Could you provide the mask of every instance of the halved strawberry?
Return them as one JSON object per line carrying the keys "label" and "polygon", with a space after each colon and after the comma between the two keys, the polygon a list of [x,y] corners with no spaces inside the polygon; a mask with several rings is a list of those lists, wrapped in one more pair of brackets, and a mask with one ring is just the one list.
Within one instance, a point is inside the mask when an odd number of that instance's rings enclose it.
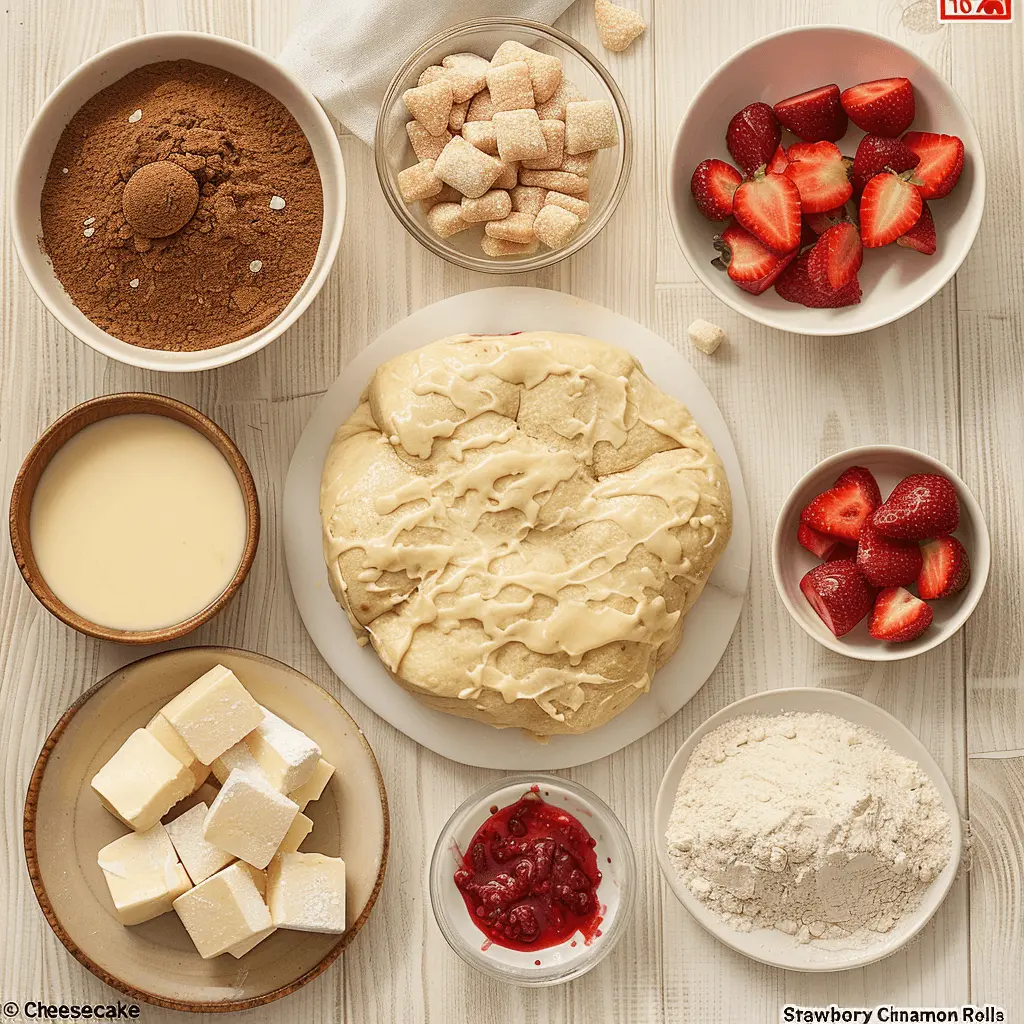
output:
{"label": "halved strawberry", "polygon": [[803,305],[809,308],[838,308],[856,304],[861,301],[862,293],[858,280],[855,275],[843,289],[835,290],[830,287],[824,287],[809,276],[807,268],[810,254],[805,252],[792,262],[779,276],[775,284],[777,294],[785,300]]}
{"label": "halved strawberry", "polygon": [[831,84],[790,97],[774,105],[774,111],[779,123],[803,140],[809,142],[826,140],[836,142],[845,135],[848,125],[848,117],[841,104],[839,86]]}
{"label": "halved strawberry", "polygon": [[698,208],[705,217],[711,220],[724,220],[732,214],[734,193],[743,179],[739,171],[724,161],[716,159],[709,159],[701,162],[695,169],[691,178],[691,192]]}
{"label": "halved strawberry", "polygon": [[788,164],[788,159],[785,148],[780,144],[777,148],[772,158],[768,163],[766,169],[767,173],[783,174]]}
{"label": "halved strawberry", "polygon": [[924,543],[921,547],[922,565],[916,580],[920,597],[926,599],[939,599],[947,597],[963,588],[970,578],[970,562],[966,551],[960,541],[951,536],[944,536]]}
{"label": "halved strawberry", "polygon": [[872,513],[881,505],[881,496],[877,483],[870,471],[863,467],[854,466],[846,470],[836,481],[833,487],[814,498],[801,512],[801,522],[818,531],[856,544],[863,526]]}
{"label": "halved strawberry", "polygon": [[899,139],[869,134],[864,136],[858,146],[854,159],[851,172],[851,181],[855,195],[860,195],[870,178],[886,170],[900,172],[916,168],[921,158]]}
{"label": "halved strawberry", "polygon": [[885,537],[874,528],[869,519],[861,528],[856,557],[857,565],[867,580],[874,586],[881,587],[908,585],[917,581],[922,565],[922,556],[920,548],[916,542],[897,540]]}
{"label": "halved strawberry", "polygon": [[734,115],[728,124],[726,136],[727,147],[734,159],[748,175],[771,160],[781,140],[781,131],[771,107],[762,102],[756,102],[748,105]]}
{"label": "halved strawberry", "polygon": [[824,212],[843,205],[852,194],[852,189],[840,150],[833,142],[824,141],[812,143],[794,143],[787,152],[789,162],[785,173],[798,187],[801,210],[805,214]]}
{"label": "halved strawberry", "polygon": [[868,181],[860,200],[860,231],[864,247],[880,247],[888,244],[905,234],[917,223],[922,211],[922,199],[919,190],[904,176],[886,172],[875,176]]}
{"label": "halved strawberry", "polygon": [[908,78],[891,78],[862,83],[843,91],[841,95],[842,106],[857,126],[866,132],[889,137],[897,136],[906,130],[912,122],[915,114],[915,99],[912,85]]}
{"label": "halved strawberry", "polygon": [[783,256],[771,251],[742,226],[732,224],[715,239],[715,246],[721,255],[712,263],[722,269],[726,269],[730,278],[741,288],[753,294],[760,294],[772,285],[796,254],[796,252]]}
{"label": "halved strawberry", "polygon": [[817,614],[835,636],[842,636],[852,629],[870,612],[876,592],[864,578],[851,558],[826,562],[813,568],[801,579],[800,589]]}
{"label": "halved strawberry", "polygon": [[875,639],[891,642],[905,642],[918,638],[933,621],[933,610],[924,602],[902,587],[892,587],[881,591],[876,599],[869,626],[869,634]]}
{"label": "halved strawberry", "polygon": [[855,223],[856,217],[856,207],[849,199],[846,203],[834,209],[818,213],[805,214],[804,219],[815,235],[821,235],[830,227],[836,224],[847,222]]}
{"label": "halved strawberry", "polygon": [[798,527],[797,538],[800,545],[823,561],[855,557],[856,551],[840,539],[823,533],[804,523],[800,523]]}
{"label": "halved strawberry", "polygon": [[734,198],[734,215],[739,223],[775,252],[782,254],[795,250],[800,242],[801,227],[800,210],[800,195],[796,186],[786,175],[766,174],[759,169],[753,178],[743,182],[737,189]]}
{"label": "halved strawberry", "polygon": [[895,240],[898,245],[915,250],[926,255],[933,255],[937,249],[937,238],[935,226],[927,201],[922,201],[922,210],[921,215],[916,224],[907,232]]}
{"label": "halved strawberry", "polygon": [[906,133],[901,142],[921,159],[915,170],[915,177],[924,183],[919,186],[921,196],[926,199],[942,198],[949,193],[958,181],[964,162],[964,146],[961,140],[955,136],[916,131]]}
{"label": "halved strawberry", "polygon": [[855,278],[863,262],[863,247],[857,227],[850,223],[840,223],[828,228],[818,239],[808,258],[807,273],[816,283],[837,290],[841,289]]}
{"label": "halved strawberry", "polygon": [[887,536],[899,539],[921,540],[943,536],[956,530],[959,524],[960,512],[959,500],[953,484],[945,477],[938,474],[912,474],[898,483],[887,499],[874,513],[872,521],[877,530]]}

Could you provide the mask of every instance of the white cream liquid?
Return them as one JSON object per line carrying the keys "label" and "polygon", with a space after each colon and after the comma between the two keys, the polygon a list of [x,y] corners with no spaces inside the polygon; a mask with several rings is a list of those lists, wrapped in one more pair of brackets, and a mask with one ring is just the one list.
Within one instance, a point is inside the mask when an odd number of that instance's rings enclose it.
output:
{"label": "white cream liquid", "polygon": [[81,616],[107,628],[140,631],[176,625],[203,609],[223,592],[240,565],[247,534],[247,517],[241,489],[228,462],[208,439],[187,425],[160,415],[126,414],[102,420],[81,430],[58,451],[41,476],[32,504],[30,525],[33,550],[41,573],[58,598]]}

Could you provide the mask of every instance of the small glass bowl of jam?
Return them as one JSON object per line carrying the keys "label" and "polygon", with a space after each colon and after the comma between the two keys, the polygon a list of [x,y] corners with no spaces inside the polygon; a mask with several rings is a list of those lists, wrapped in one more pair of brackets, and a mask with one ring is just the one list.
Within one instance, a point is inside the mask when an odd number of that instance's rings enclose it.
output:
{"label": "small glass bowl of jam", "polygon": [[620,938],[632,914],[635,891],[635,859],[629,839],[617,817],[604,801],[583,787],[554,775],[527,774],[504,777],[476,792],[457,809],[441,831],[431,861],[429,883],[432,906],[440,930],[453,950],[471,966],[505,983],[527,986],[557,985],[587,973],[608,954]]}

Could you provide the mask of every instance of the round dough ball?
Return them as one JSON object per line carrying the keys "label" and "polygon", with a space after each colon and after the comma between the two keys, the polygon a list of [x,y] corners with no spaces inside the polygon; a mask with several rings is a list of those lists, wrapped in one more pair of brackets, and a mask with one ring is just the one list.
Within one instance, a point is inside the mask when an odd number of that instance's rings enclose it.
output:
{"label": "round dough ball", "polygon": [[196,179],[180,166],[170,161],[156,161],[145,165],[135,171],[125,186],[122,199],[123,212],[129,224],[137,235],[147,238],[161,238],[174,234],[187,224],[195,213],[199,203],[199,188]]}

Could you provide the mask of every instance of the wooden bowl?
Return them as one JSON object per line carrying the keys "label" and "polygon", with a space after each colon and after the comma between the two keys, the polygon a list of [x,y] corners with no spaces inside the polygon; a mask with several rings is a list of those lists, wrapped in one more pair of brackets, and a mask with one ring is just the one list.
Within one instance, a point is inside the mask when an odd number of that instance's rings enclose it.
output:
{"label": "wooden bowl", "polygon": [[[190,1012],[236,1011],[255,1007],[289,995],[324,971],[342,953],[369,917],[383,882],[389,847],[389,815],[384,781],[372,751],[358,726],[329,693],[289,666],[255,653],[223,647],[196,647],[157,654],[125,666],[97,684],[68,708],[48,737],[32,771],[24,814],[24,844],[29,874],[38,902],[52,929],[75,958],[100,979],[134,999]],[[278,930],[239,961],[228,955],[202,960],[174,911],[138,926],[124,927],[116,920],[106,883],[96,861],[98,850],[127,829],[101,806],[88,781],[134,729],[144,726],[162,705],[217,663],[233,670],[255,699],[315,739],[327,760],[339,767],[321,798],[306,807],[315,828],[301,848],[345,858],[347,873],[347,931],[341,936]]]}
{"label": "wooden bowl", "polygon": [[[31,591],[50,613],[83,634],[103,640],[136,645],[161,643],[185,635],[215,616],[237,592],[252,566],[259,540],[261,519],[258,498],[252,476],[246,461],[230,437],[214,422],[194,408],[174,399],[151,393],[122,393],[93,399],[72,408],[46,430],[27,455],[16,478],[12,492],[9,516],[11,542],[16,562]],[[246,542],[237,571],[220,595],[207,606],[180,623],[158,629],[140,631],[122,630],[99,625],[71,609],[56,596],[39,569],[32,547],[30,525],[32,503],[41,475],[55,454],[72,436],[97,421],[114,416],[140,413],[166,416],[193,428],[209,440],[225,458],[232,469],[241,490],[246,510],[247,526]]]}

